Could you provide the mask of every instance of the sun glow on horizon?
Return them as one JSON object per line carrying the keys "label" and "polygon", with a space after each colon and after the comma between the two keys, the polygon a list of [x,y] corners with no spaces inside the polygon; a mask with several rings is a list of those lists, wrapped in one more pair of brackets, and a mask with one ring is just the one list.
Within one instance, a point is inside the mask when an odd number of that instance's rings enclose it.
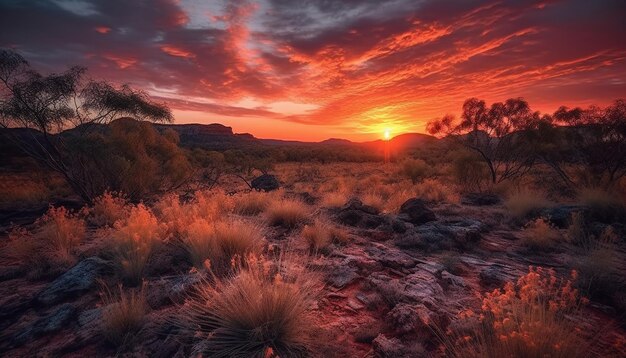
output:
{"label": "sun glow on horizon", "polygon": [[391,136],[391,133],[389,129],[385,129],[384,134],[383,132],[383,136],[384,140],[390,140]]}

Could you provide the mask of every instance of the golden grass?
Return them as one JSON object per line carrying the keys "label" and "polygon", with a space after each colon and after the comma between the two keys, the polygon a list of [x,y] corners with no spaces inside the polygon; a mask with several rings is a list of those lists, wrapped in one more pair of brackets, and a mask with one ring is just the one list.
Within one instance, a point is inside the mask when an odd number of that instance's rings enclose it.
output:
{"label": "golden grass", "polygon": [[523,231],[522,241],[522,245],[532,250],[537,251],[548,250],[554,247],[560,240],[561,236],[558,230],[551,225],[548,221],[543,218],[537,218],[536,220],[532,221],[526,225]]}
{"label": "golden grass", "polygon": [[337,227],[325,221],[317,219],[313,224],[305,226],[301,232],[300,236],[304,239],[312,253],[325,252],[331,244],[344,244],[349,240],[347,232],[343,229]]}
{"label": "golden grass", "polygon": [[241,193],[235,196],[234,197],[234,211],[241,215],[245,215],[249,216],[256,215],[262,213],[269,204],[269,203],[274,197],[274,195],[270,193],[256,191],[252,191],[248,193]]}
{"label": "golden grass", "polygon": [[311,213],[311,209],[303,203],[297,200],[284,198],[286,199],[279,199],[273,200],[265,210],[265,214],[270,224],[274,226],[282,226],[288,228],[292,228],[306,221]]}
{"label": "golden grass", "polygon": [[20,266],[31,269],[42,265],[44,260],[43,250],[44,252],[43,242],[35,237],[26,229],[22,227],[13,227],[9,232],[7,241],[0,251],[0,263],[4,266]]}
{"label": "golden grass", "polygon": [[163,240],[164,232],[164,227],[158,223],[157,218],[144,205],[140,204],[131,209],[128,217],[124,220],[116,222],[111,233],[114,256],[117,266],[124,281],[130,284],[138,284],[141,280],[143,276],[143,272],[146,265],[155,245]]}
{"label": "golden grass", "polygon": [[41,228],[41,234],[47,241],[50,245],[53,251],[58,254],[61,259],[70,260],[74,256],[76,247],[82,242],[85,236],[85,223],[83,219],[72,213],[63,207],[55,208],[51,206],[48,212],[37,221]]}
{"label": "golden grass", "polygon": [[336,208],[344,206],[348,200],[348,196],[346,193],[337,191],[339,192],[328,192],[323,195],[320,205],[323,207]]}
{"label": "golden grass", "polygon": [[284,262],[282,266],[270,267],[275,265],[250,255],[245,262],[232,277],[221,279],[214,277],[212,282],[207,282],[199,286],[196,291],[181,307],[177,323],[205,340],[201,354],[212,357],[297,357],[306,355],[310,342],[310,331],[313,326],[310,307],[315,297],[315,282],[306,272],[294,270],[294,266]]}
{"label": "golden grass", "polygon": [[125,292],[119,284],[119,294],[112,293],[106,286],[101,292],[101,298],[104,305],[101,326],[103,335],[108,342],[116,346],[122,346],[128,342],[131,338],[132,334],[136,333],[143,326],[148,308],[145,297],[144,286],[137,290],[132,290]]}
{"label": "golden grass", "polygon": [[108,191],[95,199],[92,207],[89,212],[90,216],[89,221],[94,224],[100,226],[111,226],[116,222],[123,219],[128,215],[130,208],[128,201],[124,195],[117,193],[112,193]]}

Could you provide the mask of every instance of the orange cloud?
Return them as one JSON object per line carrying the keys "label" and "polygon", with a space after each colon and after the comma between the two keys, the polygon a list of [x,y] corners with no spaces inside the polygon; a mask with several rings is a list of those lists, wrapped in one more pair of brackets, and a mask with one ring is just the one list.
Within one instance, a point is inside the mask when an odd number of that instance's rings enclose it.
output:
{"label": "orange cloud", "polygon": [[95,31],[101,34],[108,34],[112,29],[110,27],[104,26],[99,26],[95,28]]}
{"label": "orange cloud", "polygon": [[191,58],[195,58],[195,54],[191,52],[185,50],[171,45],[162,45],[160,48],[162,51],[172,56],[178,57]]}

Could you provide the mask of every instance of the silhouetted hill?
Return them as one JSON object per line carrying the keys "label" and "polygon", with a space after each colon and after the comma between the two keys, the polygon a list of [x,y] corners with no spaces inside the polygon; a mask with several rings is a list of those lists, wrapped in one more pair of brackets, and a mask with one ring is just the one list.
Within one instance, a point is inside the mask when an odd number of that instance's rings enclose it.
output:
{"label": "silhouetted hill", "polygon": [[231,127],[216,123],[211,124],[154,124],[155,128],[161,132],[167,129],[171,129],[175,131],[179,134],[181,146],[188,147],[200,147],[205,149],[220,150],[248,147],[262,144],[259,140],[250,134],[246,133],[234,133]]}

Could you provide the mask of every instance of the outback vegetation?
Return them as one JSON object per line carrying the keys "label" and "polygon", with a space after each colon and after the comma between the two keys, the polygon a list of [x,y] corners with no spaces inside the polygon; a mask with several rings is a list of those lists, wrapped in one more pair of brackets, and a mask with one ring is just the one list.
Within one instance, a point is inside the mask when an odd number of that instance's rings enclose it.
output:
{"label": "outback vegetation", "polygon": [[2,147],[11,155],[2,161],[0,265],[0,352],[4,356],[101,356],[312,357],[345,356],[404,357],[556,357],[625,356],[626,348],[626,102],[620,99],[605,107],[559,108],[551,114],[536,112],[522,97],[491,104],[472,97],[463,104],[460,119],[447,115],[427,126],[436,137],[419,135],[366,143],[292,143],[237,136],[220,125],[173,125],[170,109],[139,90],[86,79],[86,69],[75,67],[61,74],[43,75],[32,69],[22,56],[11,50],[0,50],[0,116]]}

